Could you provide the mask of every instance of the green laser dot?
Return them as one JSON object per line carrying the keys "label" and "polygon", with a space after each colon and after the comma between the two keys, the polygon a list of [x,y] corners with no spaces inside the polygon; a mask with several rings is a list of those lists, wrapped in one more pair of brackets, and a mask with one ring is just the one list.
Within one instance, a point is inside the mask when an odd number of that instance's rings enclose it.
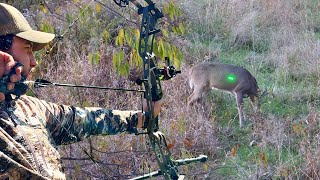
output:
{"label": "green laser dot", "polygon": [[235,83],[237,78],[236,77],[234,74],[228,74],[227,77],[227,81],[231,83]]}

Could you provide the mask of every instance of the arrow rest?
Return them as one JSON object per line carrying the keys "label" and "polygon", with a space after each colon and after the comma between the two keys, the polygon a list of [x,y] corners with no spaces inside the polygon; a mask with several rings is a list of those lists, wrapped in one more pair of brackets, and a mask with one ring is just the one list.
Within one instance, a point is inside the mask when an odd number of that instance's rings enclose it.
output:
{"label": "arrow rest", "polygon": [[180,70],[176,70],[176,68],[174,66],[170,65],[170,62],[169,57],[165,57],[166,63],[163,69],[159,69],[159,74],[161,75],[160,79],[163,80],[168,80],[174,77],[179,73],[181,73],[181,71]]}

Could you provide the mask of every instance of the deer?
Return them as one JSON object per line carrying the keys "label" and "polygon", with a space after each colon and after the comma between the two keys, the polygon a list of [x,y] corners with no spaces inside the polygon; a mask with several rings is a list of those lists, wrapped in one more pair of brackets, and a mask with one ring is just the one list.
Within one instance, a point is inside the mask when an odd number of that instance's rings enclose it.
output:
{"label": "deer", "polygon": [[247,70],[245,68],[229,64],[216,63],[210,62],[203,62],[193,66],[189,71],[189,86],[193,91],[191,95],[187,98],[187,102],[188,108],[195,102],[201,99],[211,90],[222,90],[235,95],[239,118],[240,129],[241,127],[242,129],[244,116],[243,115],[243,98],[250,97],[252,107],[255,113],[259,107],[259,99],[258,94],[259,88],[256,80],[251,73]]}

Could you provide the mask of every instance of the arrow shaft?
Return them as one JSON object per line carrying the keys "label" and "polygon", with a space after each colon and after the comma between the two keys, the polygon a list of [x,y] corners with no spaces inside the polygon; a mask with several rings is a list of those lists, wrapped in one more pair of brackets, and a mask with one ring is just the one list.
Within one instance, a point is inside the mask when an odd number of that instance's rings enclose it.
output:
{"label": "arrow shaft", "polygon": [[124,91],[139,92],[143,93],[146,91],[142,90],[129,89],[123,88],[116,88],[106,87],[96,86],[80,85],[68,84],[60,83],[56,83],[50,82],[44,83],[32,81],[27,81],[34,83],[34,85],[39,87],[54,86],[68,87],[81,88],[97,89],[106,90],[113,90]]}

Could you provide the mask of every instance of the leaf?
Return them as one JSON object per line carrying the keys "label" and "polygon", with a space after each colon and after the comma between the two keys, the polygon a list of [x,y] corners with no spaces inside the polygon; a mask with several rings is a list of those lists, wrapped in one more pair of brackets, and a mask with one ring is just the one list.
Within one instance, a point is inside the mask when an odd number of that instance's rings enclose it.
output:
{"label": "leaf", "polygon": [[174,6],[173,2],[170,2],[169,5],[169,16],[172,21],[174,20],[175,9]]}
{"label": "leaf", "polygon": [[240,144],[237,144],[233,145],[233,146],[231,150],[231,156],[235,157],[237,154],[237,150],[240,148]]}
{"label": "leaf", "polygon": [[88,56],[88,61],[89,59],[90,64],[93,64],[93,55],[91,51]]}
{"label": "leaf", "polygon": [[178,122],[178,126],[177,126],[179,134],[183,134],[185,132],[186,128],[185,122],[183,118],[179,118]]}
{"label": "leaf", "polygon": [[120,50],[119,55],[118,59],[119,57],[119,63],[120,61],[121,63],[122,59],[123,61],[125,56],[123,51],[121,51]]}
{"label": "leaf", "polygon": [[183,58],[183,53],[179,50],[177,50],[177,51],[176,55],[177,53],[176,57],[178,61],[175,61],[174,65],[178,68],[182,67],[181,66],[182,61],[184,57]]}
{"label": "leaf", "polygon": [[55,10],[56,13],[59,14],[61,13],[61,8],[59,7],[58,6]]}
{"label": "leaf", "polygon": [[186,137],[183,141],[184,145],[190,148],[191,147],[193,146],[193,143],[191,139],[187,138]]}
{"label": "leaf", "polygon": [[[167,42],[165,46],[165,52],[164,57],[165,57],[172,54],[171,46],[170,43]],[[170,58],[172,58],[171,56]]]}
{"label": "leaf", "polygon": [[49,13],[48,12],[48,11],[47,7],[42,4],[40,6],[41,11],[45,14]]}
{"label": "leaf", "polygon": [[124,33],[124,29],[121,28],[119,31],[118,36],[118,43],[121,47],[122,45],[123,47],[125,35]]}
{"label": "leaf", "polygon": [[117,63],[115,67],[116,67],[116,71],[121,75],[124,76],[122,75],[126,75],[126,71],[127,67],[126,67],[125,63],[129,63],[124,61],[125,56],[123,51],[120,51],[117,56],[117,58],[116,63]]}
{"label": "leaf", "polygon": [[174,130],[176,125],[174,125],[176,124],[172,122],[171,125],[171,129]]}
{"label": "leaf", "polygon": [[161,30],[164,37],[168,38],[169,37],[168,33],[166,29],[163,29]]}
{"label": "leaf", "polygon": [[173,12],[170,12],[169,15],[170,19],[173,20],[174,20],[174,16]]}
{"label": "leaf", "polygon": [[172,141],[168,143],[168,147],[169,149],[173,148],[176,144],[176,140],[172,139],[174,140],[170,140]]}
{"label": "leaf", "polygon": [[235,157],[237,153],[237,147],[235,146],[233,146],[231,150],[231,156]]}
{"label": "leaf", "polygon": [[204,171],[208,172],[207,171],[209,170],[209,166],[205,163],[204,165],[203,163],[203,167]]}
{"label": "leaf", "polygon": [[178,32],[176,27],[174,26],[171,27],[171,28],[174,33],[177,33]]}
{"label": "leaf", "polygon": [[167,145],[168,149],[172,149],[174,146],[174,144],[170,143]]}
{"label": "leaf", "polygon": [[124,62],[123,65],[123,74],[122,75],[126,77],[130,76],[129,75],[130,66],[128,62]]}
{"label": "leaf", "polygon": [[179,24],[179,30],[182,35],[185,34],[185,29],[181,21]]}
{"label": "leaf", "polygon": [[89,107],[90,106],[89,102],[85,100],[85,101],[82,102],[82,107]]}
{"label": "leaf", "polygon": [[95,65],[99,64],[100,60],[100,58],[101,54],[98,52],[94,53],[90,52],[88,56],[88,61],[89,59],[90,64]]}
{"label": "leaf", "polygon": [[118,54],[116,51],[113,55],[112,62],[113,66],[117,71],[118,65],[118,61],[119,57],[118,59]]}
{"label": "leaf", "polygon": [[67,13],[65,17],[65,18],[69,24],[70,23],[71,23],[73,19],[72,15],[68,13]]}
{"label": "leaf", "polygon": [[109,38],[110,38],[110,34],[107,29],[105,29],[102,34],[103,40],[104,42],[108,42]]}
{"label": "leaf", "polygon": [[133,49],[132,52],[132,62],[134,66],[139,66],[142,62],[142,60],[138,53],[139,52],[135,49]]}
{"label": "leaf", "polygon": [[97,65],[98,63],[99,65],[101,55],[100,52],[96,52],[94,56],[94,57],[93,61],[94,59],[93,64]]}
{"label": "leaf", "polygon": [[137,49],[139,48],[139,42],[140,34],[140,30],[138,29],[137,28],[134,32],[135,47],[135,49]]}
{"label": "leaf", "polygon": [[117,38],[116,36],[116,41],[115,41],[117,46],[121,46],[120,47],[124,45],[125,35],[124,30],[125,29],[121,28],[118,33]]}
{"label": "leaf", "polygon": [[94,12],[91,6],[87,6],[89,7],[85,10],[84,8],[82,12],[81,10],[82,13],[88,15],[86,16],[90,15],[91,16]]}
{"label": "leaf", "polygon": [[265,153],[260,153],[259,156],[260,163],[266,168],[267,166],[267,157]]}
{"label": "leaf", "polygon": [[128,33],[125,34],[125,39],[128,45],[132,45],[132,36]]}
{"label": "leaf", "polygon": [[166,6],[165,4],[164,9],[164,11],[167,15],[169,12],[169,6]]}
{"label": "leaf", "polygon": [[100,13],[101,11],[101,5],[98,3],[97,2],[95,8],[97,13]]}
{"label": "leaf", "polygon": [[165,55],[165,50],[164,43],[162,39],[160,39],[158,44],[158,48],[157,48],[161,59],[164,59]]}

